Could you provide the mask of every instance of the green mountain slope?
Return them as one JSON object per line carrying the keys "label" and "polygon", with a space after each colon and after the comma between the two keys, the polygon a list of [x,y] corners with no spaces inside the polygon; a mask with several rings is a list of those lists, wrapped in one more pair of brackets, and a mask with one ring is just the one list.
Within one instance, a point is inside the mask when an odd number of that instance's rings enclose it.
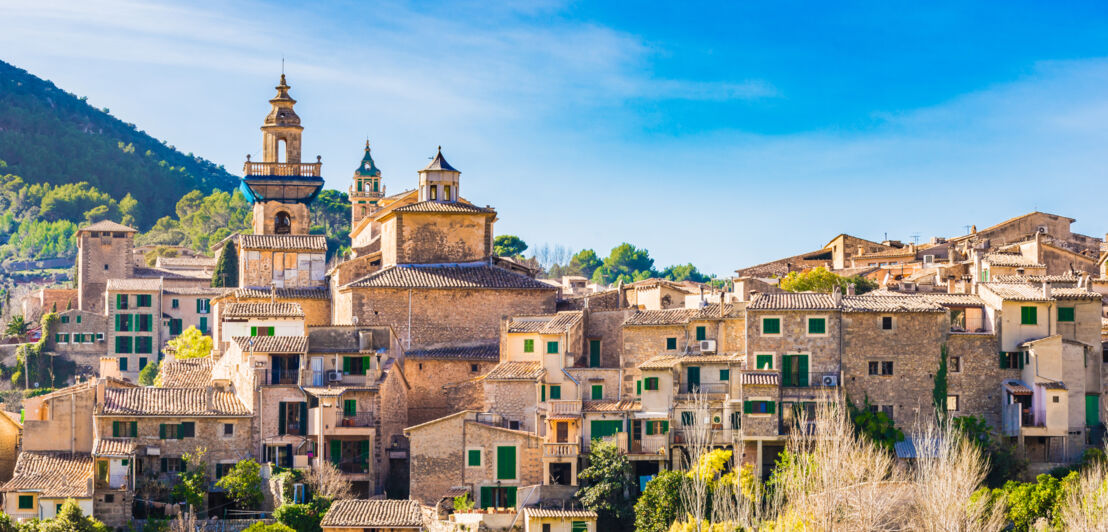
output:
{"label": "green mountain slope", "polygon": [[0,159],[8,164],[0,173],[19,175],[29,184],[46,183],[57,185],[84,181],[117,199],[129,193],[138,201],[132,216],[141,230],[149,229],[160,217],[174,214],[177,201],[191,190],[211,191],[215,189],[230,190],[237,186],[238,178],[228,173],[223,167],[199,157],[183,154],[165,143],[110,115],[107,109],[99,110],[88,105],[85,100],[58,88],[53,84],[0,60]]}

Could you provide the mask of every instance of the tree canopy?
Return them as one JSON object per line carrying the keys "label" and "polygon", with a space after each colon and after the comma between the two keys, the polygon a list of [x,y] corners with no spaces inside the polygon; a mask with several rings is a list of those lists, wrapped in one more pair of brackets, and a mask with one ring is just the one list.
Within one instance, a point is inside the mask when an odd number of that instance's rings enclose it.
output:
{"label": "tree canopy", "polygon": [[528,245],[521,239],[517,236],[513,235],[500,235],[495,237],[493,245],[495,254],[502,257],[515,257],[520,256],[528,249]]}
{"label": "tree canopy", "polygon": [[781,289],[792,292],[814,292],[831,293],[836,285],[845,293],[848,285],[855,285],[855,292],[859,294],[867,292],[877,288],[877,282],[859,276],[843,277],[822,267],[818,267],[804,272],[790,272],[778,282]]}
{"label": "tree canopy", "polygon": [[167,342],[167,350],[172,351],[176,359],[188,359],[208,357],[211,354],[213,346],[213,339],[200,331],[194,326],[190,326],[177,337],[172,339]]}

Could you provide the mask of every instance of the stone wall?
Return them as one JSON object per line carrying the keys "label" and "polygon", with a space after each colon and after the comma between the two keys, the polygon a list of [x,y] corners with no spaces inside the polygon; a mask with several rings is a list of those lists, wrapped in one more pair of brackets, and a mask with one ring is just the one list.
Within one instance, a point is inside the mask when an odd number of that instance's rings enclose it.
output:
{"label": "stone wall", "polygon": [[[620,360],[623,349],[622,324],[634,311],[630,310],[604,310],[596,311],[590,310],[585,313],[585,339],[599,339],[601,343],[601,352],[600,363],[601,367],[614,368],[620,367]],[[588,345],[586,344],[584,360],[577,361],[577,366],[588,366]]]}
{"label": "stone wall", "polygon": [[501,415],[507,420],[520,422],[520,429],[533,432],[537,430],[536,423],[536,416],[539,398],[536,381],[524,380],[499,380],[495,381],[485,380],[484,384],[486,401],[484,411],[497,413]]}
{"label": "stone wall", "polygon": [[[687,344],[692,343],[695,337],[692,332],[686,330],[685,325],[677,325],[653,326],[626,326],[622,327],[623,347],[621,362],[624,374],[623,398],[633,399],[635,391],[634,382],[642,377],[638,366],[647,360],[663,354],[678,354],[686,352]],[[677,338],[677,350],[666,350],[666,339],[671,337]]]}
{"label": "stone wall", "polygon": [[[266,288],[273,286],[280,288],[298,288],[321,287],[326,285],[325,270],[325,256],[324,252],[303,250],[299,251],[279,251],[267,249],[241,249],[239,259],[239,286]],[[279,270],[279,275],[274,273]]]}
{"label": "stone wall", "polygon": [[[408,426],[408,386],[405,381],[400,364],[394,363],[376,395],[376,417],[379,421],[379,428],[376,432],[377,440],[374,445],[377,464],[375,470],[379,472],[376,487],[378,494],[385,488],[386,480],[391,473],[390,469],[391,463],[387,453],[389,448],[408,449],[408,443],[402,431]],[[400,472],[406,477],[407,472]]]}
{"label": "stone wall", "polygon": [[954,333],[947,336],[948,357],[958,357],[961,371],[957,372],[948,371],[948,393],[959,397],[959,410],[956,415],[972,415],[984,417],[988,425],[1000,430],[1001,384],[1005,379],[1019,379],[1020,369],[1001,369],[998,356],[999,348],[996,336],[992,334],[962,334]]}
{"label": "stone wall", "polygon": [[395,217],[388,218],[383,222],[382,257],[383,265],[404,264],[460,263],[485,260],[491,253],[492,214],[397,213]]}
{"label": "stone wall", "polygon": [[[747,369],[754,369],[757,354],[774,354],[774,369],[780,371],[782,355],[788,353],[809,354],[809,370],[810,378],[823,373],[838,373],[840,369],[840,321],[838,312],[816,311],[766,311],[748,311],[748,319],[745,325],[747,332]],[[762,335],[762,319],[766,317],[781,318],[781,335]],[[809,336],[807,332],[807,321],[808,317],[815,318],[822,317],[826,319],[826,334]]]}
{"label": "stone wall", "polygon": [[436,344],[469,343],[485,340],[491,343],[499,340],[500,321],[507,316],[546,314],[554,312],[556,291],[536,290],[451,289],[416,289],[412,290],[387,288],[352,288],[351,309],[361,325],[390,325],[402,339],[408,337],[410,331],[410,348],[430,347]]}
{"label": "stone wall", "polygon": [[410,452],[410,497],[424,504],[434,505],[449,488],[464,484],[464,442],[463,421],[469,413],[460,413],[450,417],[442,419],[405,431],[409,438]]}
{"label": "stone wall", "polygon": [[253,234],[276,235],[275,226],[276,215],[283,211],[289,215],[291,223],[291,230],[289,234],[298,235],[305,235],[309,233],[310,219],[309,211],[306,205],[298,203],[283,203],[278,201],[256,202],[253,207]]}
{"label": "stone wall", "polygon": [[133,493],[129,490],[115,490],[103,488],[96,488],[93,499],[94,517],[111,528],[124,527],[133,520]]}
{"label": "stone wall", "polygon": [[[407,358],[404,362],[404,374],[411,388],[408,397],[408,426],[419,424],[466,409],[481,410],[485,404],[484,386],[474,379],[488,373],[498,362],[480,360]],[[477,371],[472,370],[473,365],[477,365]]]}
{"label": "stone wall", "polygon": [[[464,467],[465,484],[471,487],[478,505],[480,507],[480,486],[513,486],[517,487],[542,484],[543,476],[542,451],[541,438],[531,433],[490,426],[475,422],[466,422],[463,430],[465,436],[464,449],[481,449],[482,458],[480,467]],[[517,455],[516,459],[518,472],[516,479],[497,479],[496,461],[497,447],[512,445],[517,446]]]}
{"label": "stone wall", "polygon": [[[77,260],[78,276],[78,309],[99,313],[104,311],[106,283],[109,278],[132,278],[134,271],[134,263],[131,259],[133,244],[133,233],[108,233],[81,231],[78,236],[78,256]],[[94,233],[101,235],[119,235],[119,237],[111,236],[90,236]]]}

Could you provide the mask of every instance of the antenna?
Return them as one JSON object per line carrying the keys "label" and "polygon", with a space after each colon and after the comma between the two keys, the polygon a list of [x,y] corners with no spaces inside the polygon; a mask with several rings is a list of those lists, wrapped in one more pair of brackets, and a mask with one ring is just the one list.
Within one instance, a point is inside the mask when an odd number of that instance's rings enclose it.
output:
{"label": "antenna", "polygon": [[921,234],[917,232],[910,235],[913,240],[913,243],[918,245],[919,240],[921,236]]}
{"label": "antenna", "polygon": [[971,225],[968,224],[963,226],[965,231],[965,234],[969,234],[970,233]]}

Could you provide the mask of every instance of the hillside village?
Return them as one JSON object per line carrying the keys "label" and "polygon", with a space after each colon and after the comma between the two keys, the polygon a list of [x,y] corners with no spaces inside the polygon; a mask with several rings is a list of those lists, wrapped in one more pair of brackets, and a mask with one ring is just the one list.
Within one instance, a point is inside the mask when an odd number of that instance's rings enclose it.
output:
{"label": "hillside village", "polygon": [[[287,469],[309,472],[330,464],[352,485],[356,498],[334,503],[322,521],[323,530],[411,529],[449,520],[491,530],[597,530],[597,515],[574,500],[591,445],[609,441],[630,460],[637,489],[664,470],[685,468],[694,444],[729,450],[758,477],[768,477],[789,436],[810,431],[818,403],[851,400],[908,429],[930,413],[939,370],[950,415],[979,417],[1026,456],[1032,473],[1079,461],[1087,448],[1103,447],[1106,413],[1108,256],[1103,238],[1071,232],[1072,218],[1035,211],[965,234],[921,243],[875,242],[841,233],[812,251],[736,270],[726,288],[656,279],[600,287],[581,277],[541,280],[528,264],[493,253],[497,210],[464,197],[462,174],[439,149],[415,178],[386,174],[375,165],[368,142],[349,182],[352,253],[328,262],[325,238],[307,231],[312,202],[323,186],[320,159],[301,153],[302,128],[284,74],[262,126],[263,157],[244,162],[241,189],[253,207],[253,231],[218,242],[213,257],[163,257],[149,267],[133,241],[137,229],[105,220],[78,229],[77,287],[40,289],[22,302],[24,316],[50,316],[42,330],[44,351],[79,368],[69,386],[23,400],[23,412],[0,417],[0,490],[4,513],[21,520],[54,518],[67,498],[112,528],[174,510],[166,489],[189,464],[186,455],[204,447],[209,487],[203,504],[215,515],[230,504],[226,491],[214,483],[244,459],[259,461],[267,487],[263,509],[272,510],[290,496],[268,482]],[[782,290],[780,279],[818,269],[871,281],[879,288],[863,293],[852,284],[821,293]],[[213,340],[209,357],[178,359],[167,343],[194,328]],[[912,459],[917,442],[908,436],[894,444],[898,458]],[[139,386],[140,371],[160,363],[157,385]],[[470,499],[480,511],[454,512],[458,497]]]}

